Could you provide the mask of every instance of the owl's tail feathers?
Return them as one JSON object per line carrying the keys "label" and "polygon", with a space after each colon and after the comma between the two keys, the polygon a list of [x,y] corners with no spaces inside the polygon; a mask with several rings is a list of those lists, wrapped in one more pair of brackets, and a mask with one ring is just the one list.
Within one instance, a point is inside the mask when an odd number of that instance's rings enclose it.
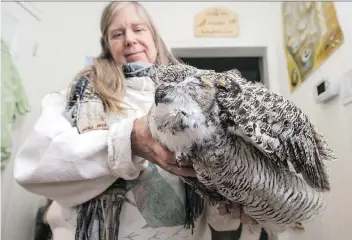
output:
{"label": "owl's tail feathers", "polygon": [[337,160],[337,157],[335,153],[328,145],[328,144],[325,139],[319,132],[315,130],[314,133],[315,140],[317,147],[318,151],[322,161],[327,162],[331,162]]}
{"label": "owl's tail feathers", "polygon": [[318,191],[329,191],[331,187],[330,186],[329,172],[326,166],[326,163],[331,161],[336,160],[336,155],[328,145],[326,141],[323,136],[318,133],[314,127],[310,128],[312,129],[307,129],[303,136],[301,135],[302,138],[293,140],[290,145],[293,147],[295,156],[298,161],[298,165],[294,164],[297,172],[301,173],[306,182],[313,188]]}
{"label": "owl's tail feathers", "polygon": [[318,171],[316,181],[312,182],[314,183],[314,187],[319,188],[315,190],[318,190],[327,191],[331,190],[329,174],[330,175],[329,167],[328,169],[327,164],[337,160],[337,157],[335,153],[332,149],[328,144],[325,138],[315,129],[313,129],[314,135],[314,144],[316,148],[315,151],[315,155],[314,153],[316,159]]}
{"label": "owl's tail feathers", "polygon": [[[319,132],[315,131],[315,141],[317,146],[318,152],[319,155],[321,159],[320,160],[322,163],[325,171],[326,177],[326,181],[329,185],[330,180],[329,176],[330,174],[330,170],[328,166],[326,165],[337,160],[337,158],[336,154],[331,147],[330,147],[325,139]],[[330,190],[330,184],[328,188],[325,190]]]}

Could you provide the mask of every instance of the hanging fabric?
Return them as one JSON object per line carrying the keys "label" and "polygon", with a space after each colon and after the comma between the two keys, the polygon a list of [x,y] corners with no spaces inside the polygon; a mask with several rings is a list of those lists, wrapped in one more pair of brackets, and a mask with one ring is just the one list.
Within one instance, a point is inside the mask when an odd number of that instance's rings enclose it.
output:
{"label": "hanging fabric", "polygon": [[26,114],[30,109],[28,99],[26,95],[22,84],[20,75],[16,66],[15,65],[11,55],[10,50],[6,43],[2,39],[1,42],[1,110],[1,170],[5,167],[6,162],[10,159],[12,147],[12,127],[15,120],[18,116],[22,116]]}

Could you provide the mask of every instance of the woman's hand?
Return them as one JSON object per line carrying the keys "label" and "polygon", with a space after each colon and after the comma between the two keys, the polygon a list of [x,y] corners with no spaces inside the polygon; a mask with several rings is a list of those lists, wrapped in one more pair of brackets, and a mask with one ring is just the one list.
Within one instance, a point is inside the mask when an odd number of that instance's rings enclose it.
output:
{"label": "woman's hand", "polygon": [[252,218],[248,216],[248,215],[244,213],[241,205],[237,203],[232,203],[230,207],[224,204],[218,204],[217,206],[217,210],[220,215],[224,215],[231,214],[231,215],[233,219],[240,219],[242,224],[253,224],[257,222]]}
{"label": "woman's hand", "polygon": [[191,167],[178,167],[176,164],[176,160],[174,154],[159,144],[152,136],[147,126],[147,121],[145,117],[135,120],[131,135],[131,140],[132,152],[136,155],[141,157],[160,167],[166,171],[179,176],[196,177],[195,170]]}

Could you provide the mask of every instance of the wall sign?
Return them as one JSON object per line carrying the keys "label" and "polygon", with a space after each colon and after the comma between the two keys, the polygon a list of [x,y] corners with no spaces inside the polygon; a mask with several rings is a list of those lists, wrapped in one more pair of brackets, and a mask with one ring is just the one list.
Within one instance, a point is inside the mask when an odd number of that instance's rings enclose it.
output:
{"label": "wall sign", "polygon": [[239,32],[238,23],[238,17],[236,13],[226,8],[222,7],[211,7],[213,8],[208,8],[199,13],[195,17],[195,36],[198,37],[237,37]]}

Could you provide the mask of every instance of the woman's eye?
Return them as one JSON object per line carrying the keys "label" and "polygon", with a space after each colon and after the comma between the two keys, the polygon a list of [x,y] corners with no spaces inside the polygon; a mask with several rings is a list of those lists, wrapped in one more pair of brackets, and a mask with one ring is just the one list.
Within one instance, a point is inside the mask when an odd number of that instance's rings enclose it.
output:
{"label": "woman's eye", "polygon": [[120,33],[114,33],[112,36],[112,38],[118,38],[124,34]]}
{"label": "woman's eye", "polygon": [[142,28],[138,28],[134,30],[136,31],[134,32],[140,32],[145,30]]}

